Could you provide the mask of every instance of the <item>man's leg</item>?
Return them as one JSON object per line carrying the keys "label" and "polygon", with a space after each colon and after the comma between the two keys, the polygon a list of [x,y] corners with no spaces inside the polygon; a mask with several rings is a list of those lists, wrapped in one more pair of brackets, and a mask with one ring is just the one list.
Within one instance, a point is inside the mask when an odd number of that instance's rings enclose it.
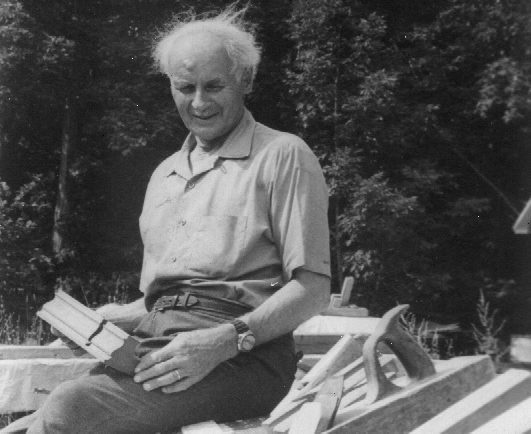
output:
{"label": "man's leg", "polygon": [[258,417],[267,414],[288,391],[295,365],[293,356],[284,353],[283,355],[274,354],[273,358],[256,357],[245,354],[222,364],[203,380],[186,391],[174,394],[164,394],[159,391],[146,392],[129,377],[111,370],[108,375],[95,375],[67,382],[55,389],[39,412],[36,422],[28,429],[28,434],[95,433],[140,433],[145,434],[175,430],[183,426],[207,420],[221,422],[244,418]]}

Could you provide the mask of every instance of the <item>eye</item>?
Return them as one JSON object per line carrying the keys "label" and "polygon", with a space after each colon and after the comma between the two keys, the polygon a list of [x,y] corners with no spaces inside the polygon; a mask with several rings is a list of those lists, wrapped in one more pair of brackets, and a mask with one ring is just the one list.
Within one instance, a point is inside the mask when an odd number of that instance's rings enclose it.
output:
{"label": "eye", "polygon": [[195,91],[195,87],[193,85],[189,84],[188,85],[184,85],[176,86],[176,89],[182,93],[187,95],[192,93]]}
{"label": "eye", "polygon": [[224,87],[223,85],[218,83],[213,83],[215,84],[209,84],[206,86],[206,90],[209,92],[217,92],[221,91]]}

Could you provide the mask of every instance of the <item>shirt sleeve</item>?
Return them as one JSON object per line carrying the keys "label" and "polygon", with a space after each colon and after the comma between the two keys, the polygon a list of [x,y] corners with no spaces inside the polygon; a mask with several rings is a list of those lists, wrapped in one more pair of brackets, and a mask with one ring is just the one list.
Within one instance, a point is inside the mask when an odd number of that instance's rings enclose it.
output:
{"label": "shirt sleeve", "polygon": [[271,182],[270,199],[270,216],[273,237],[282,260],[284,277],[288,281],[293,277],[293,272],[298,268],[324,275],[330,276],[330,256],[328,218],[328,192],[322,170],[317,159],[308,146],[299,138],[289,135],[275,145],[276,154],[273,178]]}

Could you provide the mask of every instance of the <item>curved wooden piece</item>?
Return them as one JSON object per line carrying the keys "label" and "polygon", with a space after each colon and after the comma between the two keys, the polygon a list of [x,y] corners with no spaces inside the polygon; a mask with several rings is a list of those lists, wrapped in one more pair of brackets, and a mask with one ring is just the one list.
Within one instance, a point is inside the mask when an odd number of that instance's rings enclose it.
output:
{"label": "curved wooden piece", "polygon": [[374,332],[365,343],[363,349],[364,366],[368,385],[365,403],[369,405],[400,388],[386,378],[377,356],[377,346],[379,342],[385,343],[394,353],[402,364],[409,378],[413,381],[418,381],[435,374],[435,369],[433,363],[428,355],[409,333],[399,324],[400,315],[409,308],[409,305],[399,305],[386,313],[379,322]]}

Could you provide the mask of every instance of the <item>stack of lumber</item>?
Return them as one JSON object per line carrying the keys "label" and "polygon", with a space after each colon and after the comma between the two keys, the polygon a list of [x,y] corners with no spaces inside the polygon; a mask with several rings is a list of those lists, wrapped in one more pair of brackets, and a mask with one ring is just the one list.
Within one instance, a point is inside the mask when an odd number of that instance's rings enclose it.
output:
{"label": "stack of lumber", "polygon": [[[348,335],[343,337],[299,382],[263,423],[273,433],[351,433],[355,432],[372,433],[406,433],[413,430],[495,377],[494,368],[489,356],[460,357],[445,361],[432,361],[411,337],[401,327],[398,322],[400,315],[408,306],[398,306],[384,316],[369,339],[364,344],[362,357],[351,358],[357,351],[356,338]],[[394,354],[380,354],[377,348],[382,344],[386,344]]]}
{"label": "stack of lumber", "polygon": [[[205,434],[223,433],[256,434],[286,433],[290,434],[337,433],[347,434],[356,433],[444,433],[465,434],[477,429],[484,433],[523,433],[527,430],[514,430],[506,418],[517,412],[525,428],[529,419],[530,374],[514,370],[497,377],[491,359],[487,356],[458,357],[445,361],[431,360],[413,338],[402,329],[398,322],[400,315],[408,306],[398,306],[386,314],[363,346],[362,356],[359,358],[359,343],[355,335],[346,335],[299,380],[288,394],[265,420],[250,421],[241,427],[235,424],[218,425],[212,422],[183,428],[182,434],[200,433]],[[392,354],[382,354],[377,350],[382,343],[391,349]],[[489,430],[488,424],[499,428],[505,422],[505,429]],[[500,423],[498,417],[504,418]]]}
{"label": "stack of lumber", "polygon": [[[511,369],[501,375],[496,375],[491,359],[487,356],[458,357],[445,361],[431,360],[418,344],[399,324],[399,318],[408,306],[403,304],[391,310],[380,319],[364,317],[330,316],[318,316],[299,327],[299,337],[311,336],[315,322],[331,318],[337,321],[353,321],[357,324],[351,329],[352,323],[339,325],[344,329],[334,329],[338,324],[323,323],[332,330],[333,339],[313,361],[295,383],[291,390],[267,418],[229,423],[221,425],[211,421],[182,428],[182,434],[262,434],[285,433],[291,434],[334,433],[413,433],[417,434],[448,433],[456,434],[475,433],[531,433],[531,372],[519,369]],[[99,362],[95,359],[72,358],[73,354],[67,348],[37,347],[0,347],[0,383],[3,412],[26,411],[38,408],[47,394],[58,384],[69,377],[84,375]],[[4,429],[0,433],[14,432],[26,426],[31,421],[31,414]]]}

